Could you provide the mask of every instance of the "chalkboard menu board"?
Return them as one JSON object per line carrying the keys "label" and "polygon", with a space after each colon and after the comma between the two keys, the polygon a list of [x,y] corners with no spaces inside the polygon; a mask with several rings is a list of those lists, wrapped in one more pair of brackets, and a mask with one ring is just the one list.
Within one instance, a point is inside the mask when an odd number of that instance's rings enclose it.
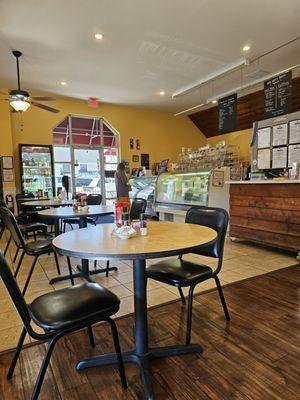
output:
{"label": "chalkboard menu board", "polygon": [[289,113],[292,111],[292,72],[288,71],[277,76],[271,79],[264,82],[264,119],[270,118]]}
{"label": "chalkboard menu board", "polygon": [[233,94],[218,100],[219,110],[219,125],[218,123],[219,132],[226,132],[234,130],[236,128],[237,112],[237,94]]}

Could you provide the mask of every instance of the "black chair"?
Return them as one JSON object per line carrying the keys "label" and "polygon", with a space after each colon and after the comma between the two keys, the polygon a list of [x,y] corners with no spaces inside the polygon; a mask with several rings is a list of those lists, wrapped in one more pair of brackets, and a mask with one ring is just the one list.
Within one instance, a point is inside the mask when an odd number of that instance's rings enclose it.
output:
{"label": "black chair", "polygon": [[22,251],[14,276],[16,278],[20,269],[25,254],[34,257],[34,259],[30,269],[23,289],[22,294],[25,295],[25,294],[39,256],[43,254],[47,254],[54,253],[57,271],[60,276],[60,270],[57,255],[54,250],[52,246],[52,239],[44,239],[38,240],[31,242],[26,243],[22,233],[14,216],[7,207],[2,206],[0,209],[0,213],[2,220],[6,227],[10,232],[11,236],[15,243]]}
{"label": "black chair", "polygon": [[35,197],[33,193],[25,193],[27,194],[21,193],[17,193],[15,199],[16,197],[17,211],[20,224],[21,223],[37,222],[38,220],[38,216],[37,211],[33,208],[28,206],[28,207],[24,204],[23,203],[27,200],[34,199]]}
{"label": "black chair", "polygon": [[[37,234],[43,234],[46,238],[47,234],[47,225],[39,222],[26,223],[22,223],[23,219],[23,218],[19,219],[17,216],[16,219],[21,231],[26,238],[32,233],[35,241],[37,238]],[[6,255],[12,239],[11,234],[6,244],[6,246],[4,252],[4,256]],[[5,227],[0,218],[1,229],[0,236],[0,240],[2,236],[5,229]],[[15,262],[17,258],[20,248],[17,246],[16,252],[13,259],[13,262]],[[3,207],[2,206],[7,208],[7,204],[4,201],[0,200],[0,207]],[[21,223],[18,222],[21,221]]]}
{"label": "black chair", "polygon": [[[132,202],[130,210],[130,220],[139,219],[141,213],[145,213],[147,205],[147,201],[145,199],[139,198],[135,198]],[[108,259],[106,262],[106,277],[110,276],[109,275],[109,272],[110,262]],[[96,269],[97,262],[96,260],[95,263],[95,267]]]}
{"label": "black chair", "polygon": [[[103,287],[95,283],[87,283],[51,292],[37,298],[29,305],[27,305],[4,257],[0,253],[0,275],[23,322],[24,327],[20,336],[16,351],[11,362],[9,370],[7,375],[7,379],[11,379],[23,345],[26,334],[27,332],[33,339],[47,341],[48,345],[47,349],[33,392],[31,399],[36,400],[38,399],[41,388],[49,362],[56,343],[60,338],[70,333],[103,321],[107,321],[111,327],[113,339],[118,361],[118,365],[121,381],[124,388],[127,388],[127,384],[116,324],[110,317],[118,311],[120,302],[119,298],[114,294]],[[41,328],[46,332],[42,334],[36,332],[31,325],[31,320]]]}
{"label": "black chair", "polygon": [[145,199],[139,198],[135,198],[132,202],[130,210],[130,220],[139,219],[141,213],[145,213],[147,205],[147,201]]}
{"label": "black chair", "polygon": [[226,319],[229,321],[230,317],[225,300],[220,282],[218,276],[222,266],[224,245],[228,224],[228,214],[226,210],[216,208],[204,207],[192,207],[187,211],[185,223],[189,223],[202,225],[214,229],[218,235],[215,242],[202,247],[198,251],[196,250],[192,253],[209,257],[218,258],[218,264],[215,270],[208,266],[184,260],[182,256],[177,259],[169,259],[161,261],[152,265],[147,268],[147,277],[170,285],[178,287],[179,292],[183,303],[185,303],[185,298],[182,291],[182,287],[189,287],[187,328],[186,337],[186,343],[189,344],[191,337],[193,294],[195,287],[200,283],[212,278],[215,280],[218,291]]}
{"label": "black chair", "polygon": [[[101,205],[102,201],[102,195],[100,194],[89,194],[87,197],[87,205]],[[73,229],[73,225],[79,225],[79,221],[80,222],[78,218],[67,218],[63,219],[63,232],[65,232],[66,228],[66,224],[70,225],[71,229]],[[94,225],[96,225],[98,217],[97,216],[95,217],[88,217],[86,222]]]}

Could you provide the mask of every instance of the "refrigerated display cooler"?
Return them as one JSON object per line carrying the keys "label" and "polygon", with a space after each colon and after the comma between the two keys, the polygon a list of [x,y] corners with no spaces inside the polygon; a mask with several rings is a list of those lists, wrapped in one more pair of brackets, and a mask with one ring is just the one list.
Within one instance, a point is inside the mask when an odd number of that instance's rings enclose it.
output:
{"label": "refrigerated display cooler", "polygon": [[54,179],[53,156],[52,145],[30,145],[20,144],[19,148],[21,183],[22,193],[31,193],[36,194],[40,190],[47,192],[49,196],[54,196]]}
{"label": "refrigerated display cooler", "polygon": [[146,214],[152,217],[157,216],[153,209],[154,203],[154,195],[155,187],[157,179],[157,176],[142,176],[140,177],[136,177],[129,179],[129,183],[132,189],[130,193],[130,199],[132,200],[135,198],[142,198],[147,201],[147,205]]}
{"label": "refrigerated display cooler", "polygon": [[223,167],[218,169],[208,170],[201,170],[189,172],[188,171],[180,172],[179,171],[162,173],[158,176],[156,185],[154,209],[159,215],[159,220],[167,221],[184,222],[187,210],[193,206],[200,206],[219,207],[229,210],[229,185],[225,182],[230,180],[230,167]]}

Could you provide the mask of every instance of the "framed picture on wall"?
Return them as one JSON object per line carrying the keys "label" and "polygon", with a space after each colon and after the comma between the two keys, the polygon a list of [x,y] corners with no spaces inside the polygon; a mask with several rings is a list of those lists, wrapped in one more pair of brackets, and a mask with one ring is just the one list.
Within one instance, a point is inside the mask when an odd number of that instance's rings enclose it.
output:
{"label": "framed picture on wall", "polygon": [[136,150],[140,150],[140,139],[136,139]]}
{"label": "framed picture on wall", "polygon": [[136,163],[137,162],[139,162],[139,155],[133,155],[132,157],[132,161]]}
{"label": "framed picture on wall", "polygon": [[134,148],[134,140],[132,137],[130,140],[130,149],[133,150]]}
{"label": "framed picture on wall", "polygon": [[2,156],[2,168],[5,169],[12,169],[13,167],[13,157],[11,156]]}
{"label": "framed picture on wall", "polygon": [[13,182],[14,180],[14,170],[12,169],[3,169],[2,172],[3,182]]}

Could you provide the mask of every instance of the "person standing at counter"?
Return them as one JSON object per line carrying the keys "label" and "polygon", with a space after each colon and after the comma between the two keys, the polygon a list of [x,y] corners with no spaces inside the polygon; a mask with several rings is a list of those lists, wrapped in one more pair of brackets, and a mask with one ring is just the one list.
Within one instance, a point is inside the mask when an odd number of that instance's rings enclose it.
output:
{"label": "person standing at counter", "polygon": [[125,164],[121,162],[121,163],[118,164],[117,169],[114,176],[115,180],[117,199],[117,201],[129,201],[129,191],[131,190],[131,186],[128,182],[128,179],[126,175],[125,168]]}

